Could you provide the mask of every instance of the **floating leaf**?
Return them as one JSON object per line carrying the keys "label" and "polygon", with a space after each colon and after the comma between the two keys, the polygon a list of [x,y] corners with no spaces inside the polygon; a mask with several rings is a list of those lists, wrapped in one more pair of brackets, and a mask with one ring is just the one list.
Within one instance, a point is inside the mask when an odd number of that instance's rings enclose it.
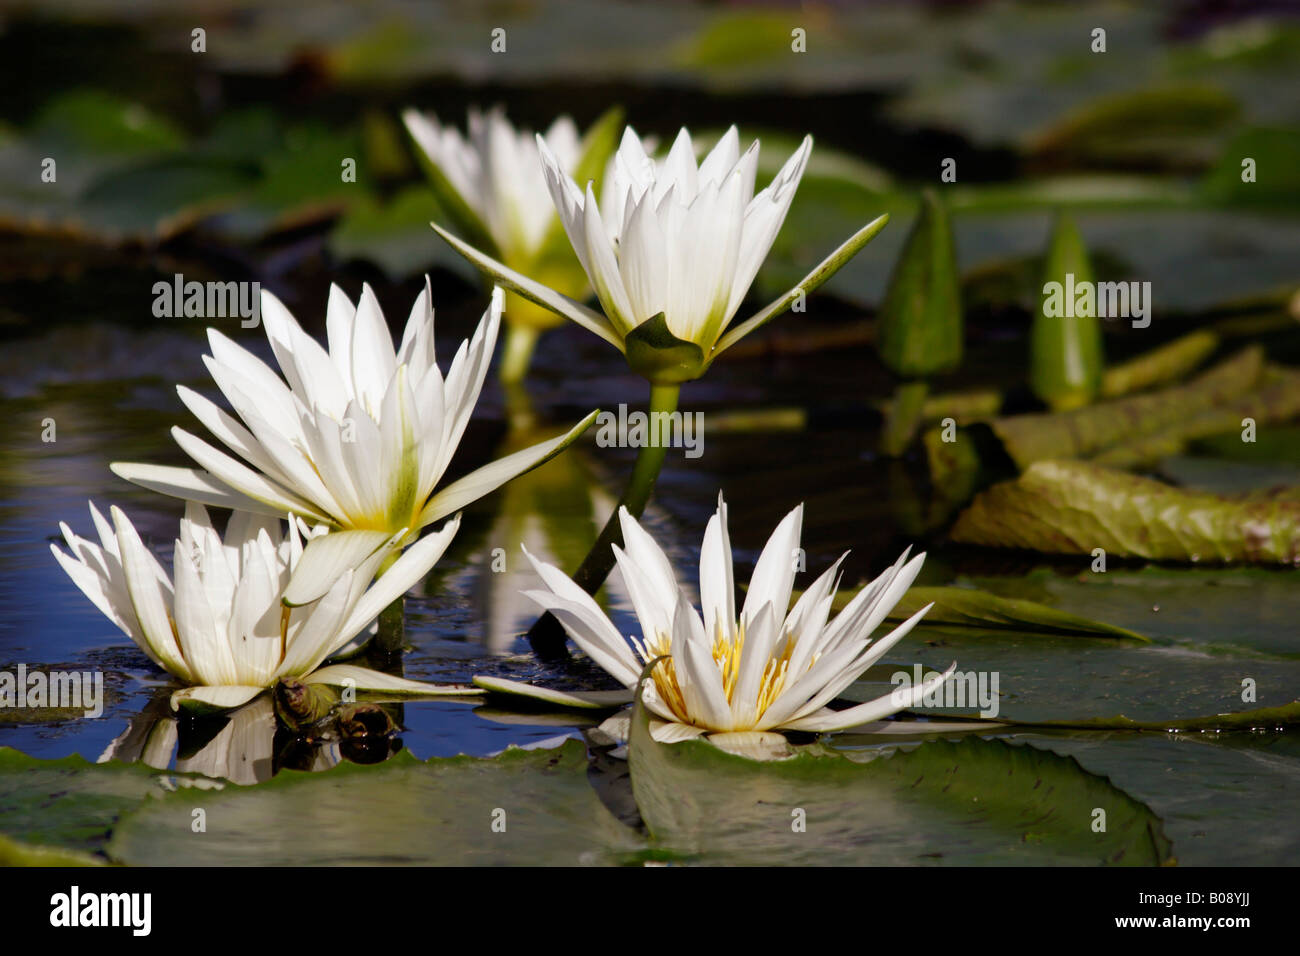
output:
{"label": "floating leaf", "polygon": [[417,185],[402,190],[385,203],[367,196],[356,203],[340,218],[330,233],[327,243],[330,252],[341,261],[357,259],[373,263],[395,280],[425,272],[434,267],[444,268],[471,282],[477,282],[477,272],[461,257],[456,255],[430,233],[428,222],[440,218],[440,210],[430,191]]}
{"label": "floating leaf", "polygon": [[7,747],[0,747],[0,830],[27,843],[67,850],[94,850],[101,847],[119,816],[152,794],[162,794],[165,777],[146,767],[122,764],[93,764],[76,755],[56,760],[38,760]]}
{"label": "floating leaf", "polygon": [[191,830],[194,795],[181,794],[144,804],[116,827],[108,850],[111,858],[134,864],[168,864],[179,858],[201,865],[333,865],[356,864],[492,865],[609,863],[639,848],[639,837],[604,808],[589,782],[585,746],[570,740],[555,750],[509,749],[494,759],[455,757],[420,762],[403,751],[375,768],[346,763],[318,774],[286,770],[257,787],[229,787],[203,796],[209,833],[220,833],[220,839],[195,840]]}
{"label": "floating leaf", "polygon": [[1184,86],[1131,90],[1099,96],[1029,137],[1028,150],[1042,157],[1068,157],[1078,163],[1125,162],[1164,158],[1176,153],[1202,152],[1236,116],[1238,109],[1235,97],[1212,86]]}
{"label": "floating leaf", "polygon": [[[904,620],[929,603],[934,604],[923,620],[926,625],[947,625],[1005,629],[1028,633],[1117,638],[1149,642],[1147,638],[1137,632],[1055,609],[1046,605],[1027,600],[1002,597],[985,591],[962,587],[912,587],[889,614],[889,620]],[[848,595],[842,592],[836,596],[836,604],[847,603]]]}
{"label": "floating leaf", "polygon": [[958,542],[1062,554],[1090,554],[1099,547],[1112,556],[1172,561],[1274,564],[1300,563],[1300,490],[1292,488],[1288,494],[1234,498],[1179,489],[1161,482],[1083,462],[1045,461],[1032,465],[1016,480],[1001,483],[979,494],[954,525],[950,536]]}
{"label": "floating leaf", "polygon": [[76,867],[105,865],[105,861],[88,853],[56,847],[38,846],[20,842],[0,833],[0,866],[11,867]]}
{"label": "floating leaf", "polygon": [[1159,432],[1193,414],[1236,398],[1256,385],[1263,370],[1263,349],[1252,345],[1185,384],[1126,398],[1099,403],[1069,412],[1026,414],[995,419],[988,423],[1016,465],[1022,470],[1039,460],[1089,457],[1112,445]]}
{"label": "floating leaf", "polygon": [[[1274,208],[1279,204],[1294,205],[1300,195],[1300,130],[1285,128],[1257,128],[1243,131],[1226,146],[1219,161],[1203,182],[1204,194],[1217,201]],[[1250,160],[1253,174],[1249,180],[1244,180],[1246,160]]]}
{"label": "floating leaf", "polygon": [[1240,433],[1248,419],[1257,427],[1291,420],[1300,415],[1300,372],[1288,369],[1267,368],[1258,387],[1223,404],[1188,416],[1168,426],[1161,434],[1136,439],[1112,446],[1091,459],[1100,464],[1131,469],[1153,464],[1163,458],[1181,453],[1194,441],[1232,432],[1238,444],[1252,444],[1241,440]]}
{"label": "floating leaf", "polygon": [[[759,762],[728,753],[708,741],[694,740],[668,745],[652,740],[646,708],[639,704],[632,723],[629,762],[636,803],[656,846],[674,854],[696,855],[705,861],[744,865],[778,860],[787,865],[899,865],[930,861],[957,864],[1096,864],[1157,865],[1171,860],[1171,847],[1152,809],[1070,759],[1033,747],[989,739],[927,742],[912,750],[869,751],[850,756],[814,746],[783,760]],[[1095,834],[1089,825],[1097,807],[1107,811],[1107,832]]]}
{"label": "floating leaf", "polygon": [[1220,337],[1212,331],[1199,330],[1179,337],[1164,345],[1106,369],[1101,380],[1101,395],[1108,398],[1121,396],[1178,380],[1195,369],[1219,347]]}
{"label": "floating leaf", "polygon": [[1245,711],[1188,718],[1175,718],[1164,720],[1133,720],[1121,714],[1111,717],[1037,721],[1019,721],[1000,716],[995,721],[972,717],[951,718],[958,722],[984,722],[1028,728],[1075,730],[1126,730],[1165,733],[1189,732],[1277,731],[1300,727],[1300,699],[1282,706],[1259,708]]}

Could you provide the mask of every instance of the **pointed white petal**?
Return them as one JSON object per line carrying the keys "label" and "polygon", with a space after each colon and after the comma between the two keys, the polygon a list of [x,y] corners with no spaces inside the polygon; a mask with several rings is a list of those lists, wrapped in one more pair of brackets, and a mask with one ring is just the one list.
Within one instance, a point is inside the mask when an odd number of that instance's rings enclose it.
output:
{"label": "pointed white petal", "polygon": [[956,666],[955,662],[945,672],[935,675],[918,686],[905,689],[900,687],[880,698],[840,711],[821,712],[805,717],[788,721],[780,725],[782,729],[823,732],[841,730],[877,721],[917,704],[932,690],[940,685],[952,675]]}
{"label": "pointed white petal", "polygon": [[650,725],[650,732],[653,739],[659,743],[670,744],[697,738],[707,733],[706,729],[675,721],[651,720]]}
{"label": "pointed white petal", "polygon": [[742,620],[751,620],[763,604],[771,603],[779,620],[783,620],[788,610],[793,587],[796,563],[802,527],[803,508],[802,503],[786,515],[769,538],[755,566],[741,613]]}
{"label": "pointed white petal", "polygon": [[727,509],[720,493],[717,511],[709,520],[702,544],[699,567],[700,594],[705,628],[710,635],[714,635],[719,627],[729,630],[736,626],[734,572],[727,520]]}
{"label": "pointed white petal", "polygon": [[175,711],[184,711],[194,714],[233,709],[244,705],[266,689],[259,686],[221,685],[219,686],[193,686],[174,692],[170,698],[170,706]]}
{"label": "pointed white petal", "polygon": [[282,597],[282,604],[291,607],[303,606],[317,600],[327,593],[342,574],[357,567],[367,558],[386,545],[395,544],[394,536],[382,531],[347,530],[335,531],[313,539],[306,545]]}
{"label": "pointed white petal", "polygon": [[281,515],[291,512],[334,524],[334,519],[328,517],[323,510],[261,474],[256,472],[179,427],[173,427],[172,434],[178,445],[203,468],[244,496],[249,497],[275,509],[275,513]]}
{"label": "pointed white petal", "polygon": [[184,660],[174,637],[170,618],[171,588],[165,587],[159,579],[160,569],[155,558],[148,552],[131,522],[119,508],[113,507],[110,512],[117,535],[129,597],[144,638],[167,670],[187,682],[192,680],[192,671]]}
{"label": "pointed white petal", "polygon": [[110,464],[110,471],[129,482],[159,493],[216,507],[271,516],[283,516],[286,511],[275,504],[260,501],[238,492],[211,474],[195,469],[126,462],[114,462]]}
{"label": "pointed white petal", "polygon": [[[239,679],[225,629],[218,629],[218,618],[210,604],[198,570],[189,551],[190,544],[177,539],[174,549],[173,565],[175,577],[174,617],[177,636],[186,661],[189,665],[194,679],[204,684],[235,684]],[[219,556],[213,555],[214,560],[222,560]]]}
{"label": "pointed white petal", "polygon": [[365,409],[373,415],[377,413],[396,367],[396,358],[391,336],[381,309],[370,287],[365,285],[358,303],[351,345],[352,370],[351,375],[355,395]]}

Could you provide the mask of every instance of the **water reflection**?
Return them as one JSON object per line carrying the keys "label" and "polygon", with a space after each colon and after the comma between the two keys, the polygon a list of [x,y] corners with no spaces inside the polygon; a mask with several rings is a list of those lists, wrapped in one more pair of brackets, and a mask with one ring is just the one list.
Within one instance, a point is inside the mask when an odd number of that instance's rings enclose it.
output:
{"label": "water reflection", "polygon": [[343,705],[312,725],[293,730],[277,717],[272,694],[264,694],[237,710],[195,719],[175,715],[169,705],[170,687],[157,692],[141,712],[129,720],[126,730],[111,742],[98,758],[98,762],[142,763],[156,769],[198,774],[243,785],[265,782],[284,769],[313,772],[327,770],[345,760],[363,764],[381,763],[403,748],[397,732],[401,726],[403,704],[399,702],[367,702]]}
{"label": "water reflection", "polygon": [[[539,615],[539,607],[523,593],[543,586],[540,578],[522,552],[524,546],[536,559],[563,567],[578,567],[617,501],[606,489],[580,447],[574,447],[548,463],[507,483],[497,495],[498,511],[471,560],[473,579],[468,588],[481,627],[481,643],[492,655],[515,652],[520,635]],[[528,395],[518,386],[506,387],[507,434],[494,452],[494,461],[565,432],[567,428],[541,422]],[[629,606],[621,580],[611,579],[607,589],[613,604]]]}

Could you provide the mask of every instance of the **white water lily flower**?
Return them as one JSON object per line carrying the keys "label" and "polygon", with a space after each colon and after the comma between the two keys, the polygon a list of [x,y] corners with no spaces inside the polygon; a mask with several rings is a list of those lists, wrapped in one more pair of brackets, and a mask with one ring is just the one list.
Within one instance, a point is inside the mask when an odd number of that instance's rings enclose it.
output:
{"label": "white water lily flower", "polygon": [[356,307],[337,286],[331,286],[327,317],[328,351],[306,334],[282,303],[270,292],[262,292],[261,318],[284,379],[258,358],[216,330],[210,328],[207,367],[238,418],[183,385],[177,391],[188,408],[237,458],[225,453],[180,427],[171,430],[181,448],[207,471],[121,462],[111,464],[115,474],[146,488],[200,503],[278,517],[290,512],[334,528],[417,534],[421,528],[454,512],[563,450],[592,422],[595,411],[566,434],[484,466],[434,493],[461,439],[478,398],[497,337],[502,305],[499,289],[470,341],[462,342],[444,379],[435,360],[433,310],[427,281],[409,316],[401,343],[395,348],[377,299],[366,285]]}
{"label": "white water lily flower", "polygon": [[121,509],[111,508],[111,525],[92,504],[90,508],[100,543],[75,535],[65,523],[61,526],[70,554],[51,544],[54,557],[84,594],[156,664],[189,686],[171,695],[172,709],[238,708],[283,678],[357,688],[415,694],[465,694],[466,688],[443,688],[348,664],[321,665],[374,623],[380,612],[431,570],[457,531],[459,516],[407,549],[372,586],[371,581],[379,566],[398,552],[398,533],[299,531],[299,521],[290,519],[288,537],[282,537],[279,520],[237,511],[231,516],[223,542],[202,504],[188,503],[173,553],[173,577],[167,574]]}
{"label": "white water lily flower", "polygon": [[[566,173],[582,180],[603,178],[621,126],[621,110],[611,108],[582,137],[569,117],[559,117],[542,137],[513,127],[499,107],[485,114],[471,108],[466,137],[434,116],[407,109],[402,118],[421,155],[441,212],[465,239],[509,267],[565,295],[582,300],[590,294],[587,278],[567,240],[546,188],[537,141],[541,140]],[[506,296],[504,317],[509,327],[499,374],[504,382],[516,382],[524,376],[539,333],[564,322],[564,317],[512,292]]]}
{"label": "white water lily flower", "polygon": [[756,140],[742,155],[737,130],[732,126],[698,165],[689,132],[683,128],[663,162],[650,158],[634,131],[626,129],[599,203],[592,185],[576,183],[542,139],[538,143],[550,192],[571,243],[603,308],[603,315],[510,269],[433,225],[452,246],[504,286],[583,325],[624,351],[633,367],[654,382],[673,383],[698,377],[718,354],[823,283],[885,225],[884,216],[860,230],[793,289],[739,325],[731,324],[783,223],[813,147],[808,136],[766,188],[754,194],[759,145]]}
{"label": "white water lily flower", "polygon": [[[787,515],[768,540],[757,563],[743,605],[737,613],[726,507],[721,499],[707,527],[700,556],[699,583],[703,617],[677,583],[667,556],[625,508],[619,512],[626,550],[615,546],[616,559],[642,629],[641,636],[624,639],[590,596],[554,566],[533,560],[547,588],[526,594],[556,616],[580,649],[627,688],[635,688],[646,664],[662,656],[645,687],[644,704],[661,720],[651,724],[656,740],[675,741],[707,734],[748,734],[783,730],[832,731],[877,721],[914,705],[951,675],[955,666],[916,687],[897,690],[879,699],[838,711],[826,706],[912,629],[929,605],[874,642],[870,636],[904,594],[919,571],[925,556],[903,554],[891,568],[861,590],[832,621],[829,617],[843,557],[817,579],[788,612],[802,521],[802,505]],[[484,688],[527,693],[526,687],[475,678]]]}
{"label": "white water lily flower", "polygon": [[[508,263],[523,263],[536,258],[556,222],[556,213],[547,193],[537,142],[541,138],[558,164],[569,174],[575,172],[583,153],[579,130],[568,116],[558,117],[544,135],[515,129],[498,106],[485,114],[474,108],[468,113],[468,137],[454,127],[442,124],[434,114],[407,109],[401,115],[408,132],[465,209],[456,211],[462,221],[470,214],[496,247],[496,253]],[[444,189],[439,194],[446,201]]]}

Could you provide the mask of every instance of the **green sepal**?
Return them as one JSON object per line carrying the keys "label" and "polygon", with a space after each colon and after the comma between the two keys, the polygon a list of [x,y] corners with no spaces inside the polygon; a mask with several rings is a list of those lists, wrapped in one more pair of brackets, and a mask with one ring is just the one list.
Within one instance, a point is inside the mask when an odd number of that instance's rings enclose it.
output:
{"label": "green sepal", "polygon": [[661,312],[635,327],[625,338],[626,356],[631,368],[654,384],[677,384],[697,378],[707,369],[704,352],[698,344],[678,337],[668,328],[665,315]]}

